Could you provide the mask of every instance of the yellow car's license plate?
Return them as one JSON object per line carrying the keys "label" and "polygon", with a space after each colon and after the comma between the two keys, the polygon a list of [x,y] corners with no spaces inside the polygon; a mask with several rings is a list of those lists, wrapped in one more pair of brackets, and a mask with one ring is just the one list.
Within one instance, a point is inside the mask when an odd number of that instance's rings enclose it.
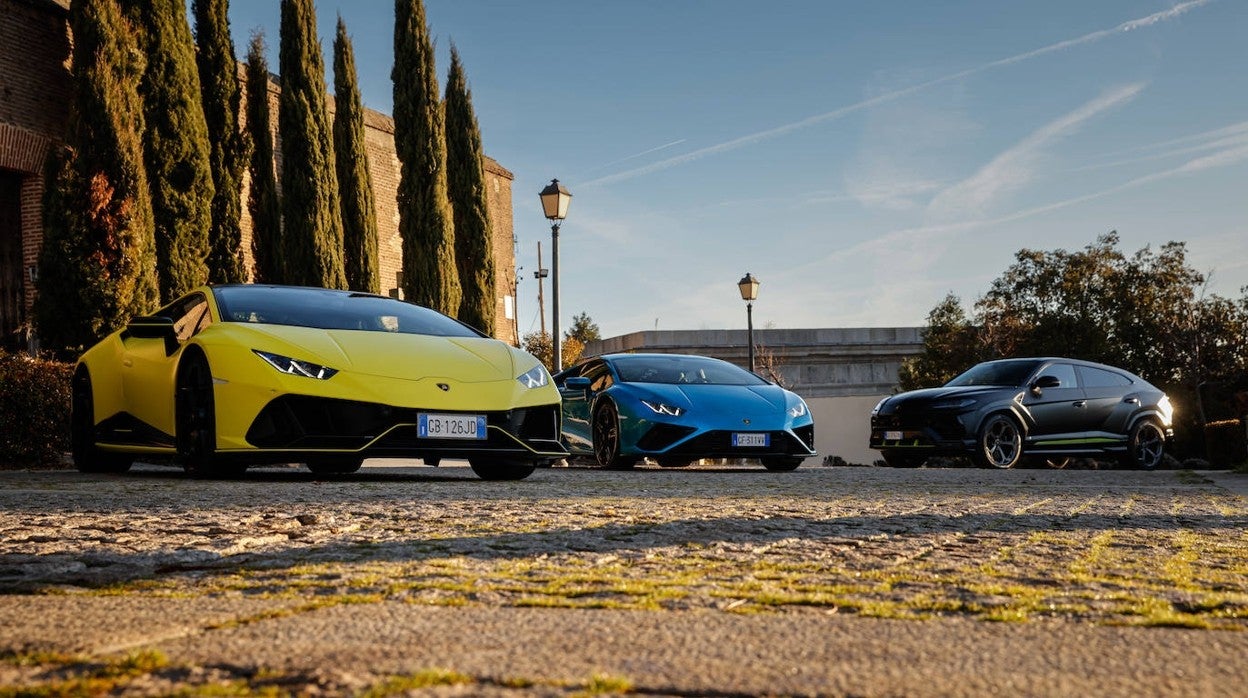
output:
{"label": "yellow car's license plate", "polygon": [[486,419],[484,415],[421,413],[418,416],[418,434],[420,438],[481,440],[486,438]]}

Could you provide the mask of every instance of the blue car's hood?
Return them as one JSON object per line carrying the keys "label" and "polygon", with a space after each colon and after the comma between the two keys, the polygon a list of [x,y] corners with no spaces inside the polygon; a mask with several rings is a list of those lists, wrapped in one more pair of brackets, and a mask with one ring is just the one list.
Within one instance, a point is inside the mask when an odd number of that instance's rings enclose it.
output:
{"label": "blue car's hood", "polygon": [[[685,419],[692,419],[706,428],[741,428],[742,424],[749,424],[758,429],[781,429],[793,423],[786,410],[790,402],[795,403],[800,399],[777,385],[752,385],[748,386],[683,384],[629,383],[616,385],[616,390],[641,400],[662,403],[685,410]],[[639,403],[634,409],[639,417],[654,418]],[[808,415],[796,421],[808,420]]]}

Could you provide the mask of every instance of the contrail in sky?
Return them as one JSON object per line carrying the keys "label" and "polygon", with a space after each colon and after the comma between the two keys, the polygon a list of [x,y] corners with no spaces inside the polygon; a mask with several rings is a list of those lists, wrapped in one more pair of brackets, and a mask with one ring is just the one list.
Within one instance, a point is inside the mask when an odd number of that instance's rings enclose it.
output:
{"label": "contrail in sky", "polygon": [[684,143],[687,139],[682,139],[678,140],[648,149],[638,153],[612,161],[600,166],[590,169],[591,172],[599,170],[649,154]]}
{"label": "contrail in sky", "polygon": [[660,161],[641,167],[587,181],[584,185],[602,185],[630,179],[666,169],[708,156],[732,150],[831,120],[912,94],[931,87],[1076,46],[1092,43],[1114,35],[1148,27],[1177,17],[1193,9],[1209,4],[1213,0],[1188,0],[1168,9],[1122,23],[1112,28],[1098,31],[947,75],[910,87],[879,95],[869,99],[789,124],[758,132]]}

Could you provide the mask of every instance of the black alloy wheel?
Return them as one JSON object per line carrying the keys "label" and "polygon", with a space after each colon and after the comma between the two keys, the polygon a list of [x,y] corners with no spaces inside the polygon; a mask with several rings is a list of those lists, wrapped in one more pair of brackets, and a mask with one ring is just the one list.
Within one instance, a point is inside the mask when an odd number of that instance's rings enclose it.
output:
{"label": "black alloy wheel", "polygon": [[522,480],[534,472],[536,466],[534,462],[517,460],[470,459],[470,467],[481,479],[489,481],[511,481]]}
{"label": "black alloy wheel", "polygon": [[197,477],[219,477],[240,475],[246,469],[245,465],[227,465],[219,462],[216,452],[215,402],[211,372],[206,358],[200,351],[192,350],[184,353],[177,373],[175,407],[176,439],[177,456],[187,474]]}
{"label": "black alloy wheel", "polygon": [[121,454],[106,453],[99,450],[95,443],[94,404],[90,377],[84,366],[74,375],[72,383],[71,414],[71,453],[74,464],[77,470],[84,473],[121,473],[129,470],[133,459]]}
{"label": "black alloy wheel", "polygon": [[592,426],[592,439],[595,456],[599,465],[608,469],[631,469],[635,464],[637,459],[622,456],[620,452],[620,434],[618,412],[614,404],[606,399],[599,408],[595,411]]}
{"label": "black alloy wheel", "polygon": [[1022,457],[1023,434],[1017,423],[1005,414],[993,414],[986,419],[980,430],[976,445],[976,460],[981,467],[1008,469],[1018,464]]}
{"label": "black alloy wheel", "polygon": [[1128,452],[1125,461],[1127,466],[1144,470],[1155,470],[1163,460],[1165,442],[1165,436],[1160,426],[1154,421],[1150,419],[1145,419],[1138,422],[1132,427],[1128,439]]}
{"label": "black alloy wheel", "polygon": [[766,457],[761,459],[761,463],[768,471],[777,472],[786,472],[793,471],[801,465],[803,458],[797,457]]}

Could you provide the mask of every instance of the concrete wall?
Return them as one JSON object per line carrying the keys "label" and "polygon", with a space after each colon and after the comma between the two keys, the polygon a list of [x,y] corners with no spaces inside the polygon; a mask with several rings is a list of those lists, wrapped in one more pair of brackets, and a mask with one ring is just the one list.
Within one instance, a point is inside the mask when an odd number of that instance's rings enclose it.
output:
{"label": "concrete wall", "polygon": [[[755,330],[756,371],[788,387],[806,400],[815,418],[816,447],[821,457],[838,456],[851,463],[870,464],[880,457],[868,447],[870,411],[880,399],[896,391],[900,362],[922,351],[922,327],[897,327],[893,328],[848,328]],[[592,342],[586,347],[585,355],[625,352],[683,353],[710,356],[748,367],[749,340],[747,330],[700,330],[696,331],[644,331]]]}

